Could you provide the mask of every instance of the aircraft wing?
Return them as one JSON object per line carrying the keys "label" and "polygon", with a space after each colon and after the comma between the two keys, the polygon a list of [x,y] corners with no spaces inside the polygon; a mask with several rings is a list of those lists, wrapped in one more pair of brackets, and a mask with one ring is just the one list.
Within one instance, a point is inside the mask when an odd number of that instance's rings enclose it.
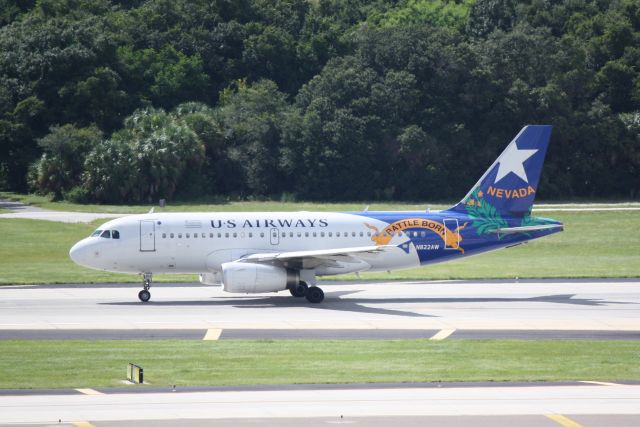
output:
{"label": "aircraft wing", "polygon": [[396,248],[396,246],[390,245],[383,245],[379,246],[370,246],[346,248],[303,251],[298,251],[274,253],[257,253],[248,255],[238,260],[240,262],[266,263],[275,261],[296,268],[315,268],[320,266],[335,267],[339,266],[339,263],[360,263],[362,262],[357,255],[382,253],[391,248]]}
{"label": "aircraft wing", "polygon": [[511,227],[499,228],[494,231],[497,233],[504,234],[525,233],[533,231],[547,230],[559,228],[563,228],[563,224],[546,224],[542,225],[525,226],[515,227]]}

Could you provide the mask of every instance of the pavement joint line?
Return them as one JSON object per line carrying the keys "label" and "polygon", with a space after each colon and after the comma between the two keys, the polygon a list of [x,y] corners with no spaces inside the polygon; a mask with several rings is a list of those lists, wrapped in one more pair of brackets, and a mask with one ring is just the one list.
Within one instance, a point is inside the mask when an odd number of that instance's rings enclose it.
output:
{"label": "pavement joint line", "polygon": [[78,389],[74,389],[77,391],[83,394],[88,395],[102,395],[105,393],[102,393],[94,389],[86,388],[82,388]]}
{"label": "pavement joint line", "polygon": [[456,329],[442,329],[437,333],[430,338],[430,340],[432,340],[437,341],[446,339],[448,337],[456,331]]}
{"label": "pavement joint line", "polygon": [[75,421],[71,424],[75,427],[95,427],[94,425],[87,421]]}
{"label": "pavement joint line", "polygon": [[545,414],[546,417],[565,427],[583,427],[582,425],[574,421],[567,417],[560,414]]}
{"label": "pavement joint line", "polygon": [[203,340],[219,340],[223,330],[221,329],[208,329],[204,337],[203,336]]}
{"label": "pavement joint line", "polygon": [[614,383],[610,382],[592,381],[579,381],[582,383],[588,384],[592,384],[606,386],[622,386],[622,384]]}

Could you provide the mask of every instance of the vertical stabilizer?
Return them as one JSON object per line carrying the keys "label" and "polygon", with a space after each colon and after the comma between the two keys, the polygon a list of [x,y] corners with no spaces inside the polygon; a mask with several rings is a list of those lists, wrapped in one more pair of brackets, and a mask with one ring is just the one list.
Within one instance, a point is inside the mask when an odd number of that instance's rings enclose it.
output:
{"label": "vertical stabilizer", "polygon": [[534,201],[551,132],[551,125],[528,125],[523,128],[469,192],[461,201],[449,210],[463,213],[487,211],[487,215],[499,214],[503,216],[523,216],[529,213]]}

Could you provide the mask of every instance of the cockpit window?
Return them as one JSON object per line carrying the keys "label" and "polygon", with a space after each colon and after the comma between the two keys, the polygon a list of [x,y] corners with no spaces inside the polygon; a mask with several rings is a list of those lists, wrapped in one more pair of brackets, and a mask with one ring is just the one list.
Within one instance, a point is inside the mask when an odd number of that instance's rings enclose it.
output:
{"label": "cockpit window", "polygon": [[113,240],[114,239],[118,239],[120,238],[119,231],[117,230],[112,230],[111,232]]}
{"label": "cockpit window", "polygon": [[102,230],[98,229],[94,231],[91,235],[91,237],[95,237],[100,236],[100,235],[102,232]]}
{"label": "cockpit window", "polygon": [[110,238],[111,236],[110,230],[106,230],[104,231],[103,231],[101,235],[100,236],[100,237],[105,238]]}

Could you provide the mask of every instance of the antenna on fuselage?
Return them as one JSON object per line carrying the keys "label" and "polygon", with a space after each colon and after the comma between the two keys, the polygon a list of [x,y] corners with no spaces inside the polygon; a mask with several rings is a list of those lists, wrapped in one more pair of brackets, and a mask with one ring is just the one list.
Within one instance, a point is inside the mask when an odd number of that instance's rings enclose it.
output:
{"label": "antenna on fuselage", "polygon": [[154,212],[154,208],[156,207],[152,207],[148,213],[149,214],[155,213]]}

